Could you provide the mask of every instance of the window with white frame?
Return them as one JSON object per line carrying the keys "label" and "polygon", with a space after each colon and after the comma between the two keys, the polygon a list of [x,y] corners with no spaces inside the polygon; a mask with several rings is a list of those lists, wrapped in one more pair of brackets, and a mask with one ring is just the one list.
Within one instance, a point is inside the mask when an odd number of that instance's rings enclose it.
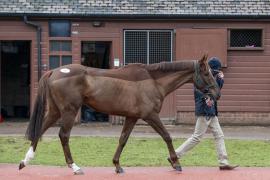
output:
{"label": "window with white frame", "polygon": [[140,63],[149,64],[163,62],[171,62],[172,60],[172,49],[173,35],[173,31],[171,30],[125,30],[124,33],[124,60],[125,64],[134,63]]}

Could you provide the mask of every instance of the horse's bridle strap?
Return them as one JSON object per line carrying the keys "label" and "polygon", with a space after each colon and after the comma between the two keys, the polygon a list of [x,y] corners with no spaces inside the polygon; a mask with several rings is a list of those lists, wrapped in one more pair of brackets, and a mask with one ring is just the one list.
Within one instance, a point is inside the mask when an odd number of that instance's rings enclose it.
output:
{"label": "horse's bridle strap", "polygon": [[202,79],[199,72],[200,72],[200,69],[199,64],[197,59],[195,62],[194,60],[194,66],[195,72],[193,77],[194,83],[197,89],[199,89],[201,91],[204,89],[208,89],[212,87],[216,87],[215,86],[214,84],[208,85],[207,84],[204,80],[205,79]]}

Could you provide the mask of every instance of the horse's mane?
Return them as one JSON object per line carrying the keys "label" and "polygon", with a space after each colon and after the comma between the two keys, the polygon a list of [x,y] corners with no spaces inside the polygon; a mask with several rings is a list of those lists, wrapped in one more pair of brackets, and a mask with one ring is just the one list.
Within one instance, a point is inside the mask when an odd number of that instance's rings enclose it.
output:
{"label": "horse's mane", "polygon": [[87,74],[94,76],[99,76],[110,77],[114,78],[127,80],[132,81],[139,81],[152,78],[155,79],[161,77],[168,74],[169,73],[174,73],[180,71],[187,71],[194,70],[194,61],[190,60],[186,61],[170,62],[164,62],[147,65],[146,64],[136,63],[129,64],[118,69],[112,69],[108,70],[92,68],[87,68]]}
{"label": "horse's mane", "polygon": [[145,69],[146,69],[151,72],[151,71],[155,71],[170,72],[179,71],[188,70],[192,68],[193,68],[194,61],[192,60],[188,60],[184,61],[170,62],[164,62],[147,65],[144,65]]}

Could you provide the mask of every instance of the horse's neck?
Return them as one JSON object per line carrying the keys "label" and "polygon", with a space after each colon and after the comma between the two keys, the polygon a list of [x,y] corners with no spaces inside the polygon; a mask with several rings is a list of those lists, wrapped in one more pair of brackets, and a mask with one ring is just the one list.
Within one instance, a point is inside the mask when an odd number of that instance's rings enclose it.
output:
{"label": "horse's neck", "polygon": [[194,70],[194,61],[180,61],[182,62],[168,63],[160,63],[159,67],[155,67],[155,65],[153,65],[150,71],[150,72],[155,80],[159,85],[163,95],[165,96],[167,95],[178,88],[184,84],[192,81]]}
{"label": "horse's neck", "polygon": [[156,80],[160,86],[163,90],[164,96],[165,96],[172,92],[183,85],[184,84],[190,82],[192,82],[193,74],[193,72],[191,71],[181,71],[183,72],[178,72],[164,77]]}

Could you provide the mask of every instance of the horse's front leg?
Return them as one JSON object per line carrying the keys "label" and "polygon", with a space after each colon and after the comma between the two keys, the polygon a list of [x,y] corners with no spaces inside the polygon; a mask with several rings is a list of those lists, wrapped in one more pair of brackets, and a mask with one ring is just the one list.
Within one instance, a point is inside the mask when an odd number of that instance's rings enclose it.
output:
{"label": "horse's front leg", "polygon": [[119,160],[120,156],[125,145],[128,139],[133,128],[137,121],[138,120],[134,118],[130,118],[126,117],[126,119],[124,123],[120,138],[119,139],[119,143],[117,149],[113,158],[113,162],[116,168],[116,170],[115,168],[116,173],[122,173],[124,172],[120,165]]}
{"label": "horse's front leg", "polygon": [[170,159],[169,159],[172,166],[172,167],[178,171],[182,171],[182,169],[178,161],[177,155],[176,154],[172,143],[172,139],[162,123],[159,118],[158,114],[154,114],[151,118],[145,119],[144,120],[160,135],[166,143],[169,151],[170,157]]}
{"label": "horse's front leg", "polygon": [[75,175],[80,175],[84,174],[80,167],[75,164],[72,157],[70,150],[69,143],[70,133],[73,126],[76,114],[67,112],[63,115],[62,124],[59,133],[59,137],[61,141],[62,146],[64,153],[66,162],[68,166],[68,167],[72,168]]}

